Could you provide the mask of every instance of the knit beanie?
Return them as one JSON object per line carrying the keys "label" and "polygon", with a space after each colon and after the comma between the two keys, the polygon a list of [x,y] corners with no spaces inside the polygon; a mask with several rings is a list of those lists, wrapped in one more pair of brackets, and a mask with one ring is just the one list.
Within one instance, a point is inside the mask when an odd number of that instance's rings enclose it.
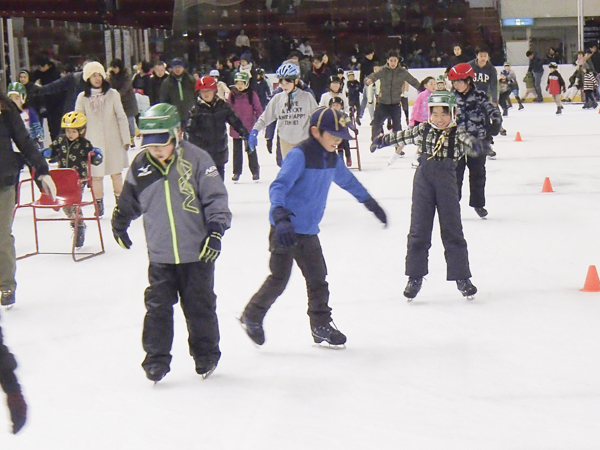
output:
{"label": "knit beanie", "polygon": [[86,64],[83,68],[83,80],[87,82],[90,77],[95,73],[97,73],[101,75],[103,79],[106,79],[106,72],[102,64],[96,61],[94,61]]}

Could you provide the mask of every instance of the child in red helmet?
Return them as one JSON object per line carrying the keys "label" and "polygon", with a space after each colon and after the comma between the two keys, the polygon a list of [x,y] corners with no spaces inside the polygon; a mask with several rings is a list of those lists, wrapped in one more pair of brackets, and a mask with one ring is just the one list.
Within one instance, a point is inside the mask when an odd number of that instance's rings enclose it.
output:
{"label": "child in red helmet", "polygon": [[213,159],[220,175],[223,180],[225,171],[224,167],[228,159],[228,138],[226,126],[227,122],[238,133],[241,139],[247,139],[248,132],[242,121],[229,104],[217,96],[217,81],[212,77],[206,76],[200,78],[196,83],[197,101],[191,110],[188,124],[185,130],[188,140],[193,144],[208,152]]}

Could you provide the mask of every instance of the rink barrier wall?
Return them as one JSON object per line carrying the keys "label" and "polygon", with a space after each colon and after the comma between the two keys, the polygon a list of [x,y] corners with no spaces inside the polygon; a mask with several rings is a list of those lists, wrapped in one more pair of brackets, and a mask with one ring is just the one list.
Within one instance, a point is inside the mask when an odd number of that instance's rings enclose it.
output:
{"label": "rink barrier wall", "polygon": [[[408,70],[414,77],[420,81],[428,76],[436,77],[441,74],[444,74],[445,68],[414,68]],[[519,86],[519,95],[524,97],[526,90],[525,82],[523,80],[527,72],[528,66],[510,66],[516,75]],[[565,82],[567,89],[569,85],[569,78],[575,70],[576,66],[569,64],[560,64],[558,70]],[[545,64],[541,85],[544,101],[553,101],[551,95],[546,92],[547,78],[550,71]],[[417,90],[410,87],[408,93],[409,102],[412,104],[418,94]],[[275,87],[278,83],[278,80],[275,74],[266,74]],[[503,69],[503,66],[496,66],[498,76]],[[356,79],[359,79],[360,71],[354,71],[356,75]],[[516,102],[513,96],[511,96],[511,101]],[[533,97],[530,96],[528,101],[532,101]]]}

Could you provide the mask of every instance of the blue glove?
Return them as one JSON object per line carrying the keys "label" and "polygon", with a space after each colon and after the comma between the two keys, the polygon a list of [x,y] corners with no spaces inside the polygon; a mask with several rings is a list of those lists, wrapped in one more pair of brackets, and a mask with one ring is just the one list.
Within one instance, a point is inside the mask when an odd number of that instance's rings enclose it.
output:
{"label": "blue glove", "polygon": [[278,243],[284,247],[292,247],[297,241],[297,237],[290,218],[290,211],[278,205],[271,213],[275,224],[275,233]]}
{"label": "blue glove", "polygon": [[97,166],[101,164],[103,160],[103,155],[101,149],[97,148],[93,148],[90,152],[91,156],[91,161],[93,165]]}
{"label": "blue glove", "polygon": [[42,153],[43,157],[47,159],[51,157],[52,152],[52,148],[47,148],[42,151]]}
{"label": "blue glove", "polygon": [[251,152],[255,150],[258,144],[258,130],[253,129],[250,133],[248,137],[248,142],[249,152]]}

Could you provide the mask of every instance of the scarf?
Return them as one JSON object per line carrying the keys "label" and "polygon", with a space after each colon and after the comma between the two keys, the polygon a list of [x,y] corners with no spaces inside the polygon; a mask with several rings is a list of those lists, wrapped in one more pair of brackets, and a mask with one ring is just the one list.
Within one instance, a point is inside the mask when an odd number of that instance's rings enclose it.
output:
{"label": "scarf", "polygon": [[103,108],[105,97],[104,93],[103,93],[101,88],[92,88],[91,91],[90,99],[92,110],[93,112],[97,112],[101,109]]}

